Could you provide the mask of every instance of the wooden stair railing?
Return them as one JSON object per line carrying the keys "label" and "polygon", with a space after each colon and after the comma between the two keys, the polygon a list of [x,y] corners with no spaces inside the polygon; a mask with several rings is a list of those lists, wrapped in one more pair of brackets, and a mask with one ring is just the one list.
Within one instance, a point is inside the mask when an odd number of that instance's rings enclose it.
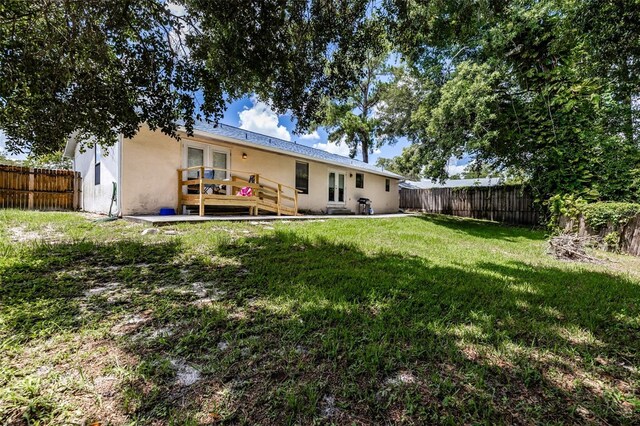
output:
{"label": "wooden stair railing", "polygon": [[[219,168],[199,166],[178,169],[178,196],[177,211],[181,212],[182,206],[189,205],[197,206],[200,216],[205,216],[205,205],[222,206],[249,207],[249,215],[257,215],[260,210],[271,212],[281,215],[298,215],[298,189],[250,172]],[[226,179],[204,178],[209,170],[213,172],[225,172]],[[249,197],[237,195],[237,191],[244,187],[252,188],[253,195]],[[189,179],[188,173],[197,170],[197,177]],[[187,187],[186,194],[183,188]],[[183,179],[187,173],[187,179]]]}

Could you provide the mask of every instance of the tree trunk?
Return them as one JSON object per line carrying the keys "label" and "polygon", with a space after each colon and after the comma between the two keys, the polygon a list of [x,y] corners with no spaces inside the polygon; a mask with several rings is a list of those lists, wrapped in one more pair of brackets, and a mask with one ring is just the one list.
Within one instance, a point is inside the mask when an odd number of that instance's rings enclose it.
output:
{"label": "tree trunk", "polygon": [[362,154],[363,162],[368,163],[369,161],[369,147],[370,143],[368,135],[363,135],[361,146],[362,150]]}
{"label": "tree trunk", "polygon": [[367,126],[365,124],[367,123],[369,111],[368,100],[368,92],[365,92],[364,97],[362,112],[360,117],[362,121],[364,128],[361,132],[362,134],[362,139],[361,143],[362,153],[363,162],[368,163],[369,161],[369,151],[370,141],[369,134],[366,130]]}

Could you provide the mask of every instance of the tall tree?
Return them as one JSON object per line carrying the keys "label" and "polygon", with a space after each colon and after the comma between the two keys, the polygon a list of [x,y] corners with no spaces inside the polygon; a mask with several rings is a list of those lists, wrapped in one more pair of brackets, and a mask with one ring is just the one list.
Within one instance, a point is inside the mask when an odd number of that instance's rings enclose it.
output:
{"label": "tall tree", "polygon": [[[396,79],[398,87],[409,82],[414,89],[393,91],[394,100],[380,114],[389,124],[387,131],[405,135],[420,148],[412,157],[428,177],[445,178],[448,158],[466,153],[474,155],[478,161],[498,169],[522,170],[543,197],[559,192],[577,192],[587,197],[607,199],[638,199],[640,191],[631,184],[640,154],[632,136],[638,129],[629,131],[631,120],[620,120],[630,114],[628,90],[607,73],[615,72],[624,64],[635,64],[639,38],[629,37],[626,31],[613,29],[603,8],[611,2],[587,2],[602,9],[593,13],[614,40],[622,34],[621,49],[617,54],[607,49],[602,53],[595,42],[603,35],[603,31],[575,24],[580,2],[567,1],[455,2],[414,2],[391,0],[386,2],[390,16],[388,22],[392,37],[409,66],[402,80]],[[625,11],[624,21],[633,19],[628,13],[640,19],[639,13]],[[629,2],[620,1],[615,3],[628,3],[631,11],[638,9]]]}
{"label": "tall tree", "polygon": [[377,159],[376,166],[400,175],[410,180],[417,181],[421,179],[422,175],[422,167],[420,162],[412,158],[415,155],[419,155],[420,146],[414,144],[404,148],[401,155],[391,158],[386,158],[380,157]]}
{"label": "tall tree", "polygon": [[[367,51],[365,62],[351,65],[355,69],[362,67],[361,76],[359,82],[341,96],[326,100],[325,109],[326,114],[322,123],[327,129],[329,133],[328,141],[338,144],[346,143],[350,150],[350,157],[355,158],[360,150],[364,162],[369,163],[369,154],[391,139],[380,133],[380,122],[376,112],[383,101],[382,94],[383,78],[389,74],[390,68],[387,64],[390,49],[382,43],[373,43]],[[380,39],[384,36],[381,31],[378,35]]]}
{"label": "tall tree", "polygon": [[117,133],[132,137],[144,123],[175,137],[178,123],[182,120],[189,131],[197,118],[219,120],[228,100],[250,93],[269,100],[278,111],[292,111],[302,130],[312,121],[317,121],[322,97],[338,97],[358,83],[359,70],[350,65],[365,61],[370,31],[367,16],[370,0],[256,0],[238,1],[218,0],[143,0],[134,2],[114,0],[59,1],[43,0],[6,0],[0,6],[0,127],[8,135],[7,148],[13,151],[30,151],[35,154],[58,151],[68,135],[75,132],[105,144],[114,143]]}

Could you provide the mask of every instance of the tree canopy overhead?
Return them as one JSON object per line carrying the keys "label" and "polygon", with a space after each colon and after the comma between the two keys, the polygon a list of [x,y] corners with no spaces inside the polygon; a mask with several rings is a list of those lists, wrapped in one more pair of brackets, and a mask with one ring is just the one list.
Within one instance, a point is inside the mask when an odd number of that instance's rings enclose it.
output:
{"label": "tree canopy overhead", "polygon": [[229,99],[253,92],[270,101],[277,111],[289,111],[297,118],[301,128],[316,120],[322,97],[338,98],[357,82],[360,71],[351,65],[363,61],[365,48],[370,48],[370,21],[367,17],[371,6],[369,0],[313,0],[309,1],[255,0],[251,1],[201,0],[144,0],[133,2],[113,0],[59,1],[43,0],[9,0],[0,5],[0,127],[8,136],[7,147],[10,151],[55,152],[73,131],[107,144],[119,133],[131,138],[143,123],[175,136],[176,122],[183,121],[189,130],[196,118],[219,120]]}
{"label": "tree canopy overhead", "polygon": [[[67,136],[75,132],[103,143],[113,142],[117,133],[132,137],[143,123],[173,136],[180,121],[190,130],[196,118],[219,120],[228,101],[253,92],[279,112],[293,114],[301,132],[320,123],[332,127],[337,138],[347,137],[353,150],[406,136],[413,143],[392,166],[433,178],[445,178],[448,158],[471,153],[479,166],[510,170],[531,180],[541,197],[560,192],[573,192],[597,199],[640,199],[640,155],[638,145],[640,74],[640,2],[633,0],[453,0],[307,0],[193,0],[87,1],[7,0],[0,5],[0,127],[8,136],[7,149],[40,154],[59,150]],[[405,64],[393,70],[393,80],[363,86],[371,72],[384,66],[384,60],[373,63],[388,42]]]}
{"label": "tree canopy overhead", "polygon": [[389,133],[407,136],[416,147],[406,153],[407,160],[429,177],[445,179],[447,159],[471,153],[480,164],[520,171],[531,180],[541,197],[560,192],[579,193],[590,198],[637,199],[640,195],[636,182],[640,172],[638,142],[638,104],[632,100],[639,91],[637,69],[640,63],[640,3],[633,1],[575,1],[569,0],[541,1],[417,1],[389,0],[384,3],[389,11],[388,22],[392,40],[410,66],[396,78],[386,110],[381,114]]}
{"label": "tree canopy overhead", "polygon": [[191,115],[194,109],[188,92],[191,81],[187,78],[189,63],[182,60],[169,41],[172,29],[180,27],[179,21],[160,1],[124,2],[104,0],[74,1],[33,1],[9,0],[0,6],[0,126],[8,136],[7,146],[10,151],[30,151],[37,154],[56,151],[71,133],[77,131],[104,141],[113,140],[119,132],[131,137],[143,121],[170,134],[176,129],[174,122],[179,116]]}

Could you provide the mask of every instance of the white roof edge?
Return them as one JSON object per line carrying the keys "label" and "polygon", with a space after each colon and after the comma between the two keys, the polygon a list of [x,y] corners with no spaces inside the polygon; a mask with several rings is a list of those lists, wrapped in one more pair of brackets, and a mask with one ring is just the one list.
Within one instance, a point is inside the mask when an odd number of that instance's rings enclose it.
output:
{"label": "white roof edge", "polygon": [[63,153],[63,157],[74,159],[75,157],[75,149],[77,145],[77,132],[73,132],[67,139]]}
{"label": "white roof edge", "polygon": [[[261,150],[279,153],[293,157],[321,163],[328,164],[347,169],[352,169],[378,175],[400,180],[405,179],[404,177],[391,172],[381,171],[377,171],[353,165],[346,165],[332,162],[318,158],[273,147],[269,147],[255,144],[239,139],[211,133],[201,130],[194,129],[192,134],[204,136],[211,139],[224,141]],[[186,129],[182,126],[178,129],[186,135]]]}

